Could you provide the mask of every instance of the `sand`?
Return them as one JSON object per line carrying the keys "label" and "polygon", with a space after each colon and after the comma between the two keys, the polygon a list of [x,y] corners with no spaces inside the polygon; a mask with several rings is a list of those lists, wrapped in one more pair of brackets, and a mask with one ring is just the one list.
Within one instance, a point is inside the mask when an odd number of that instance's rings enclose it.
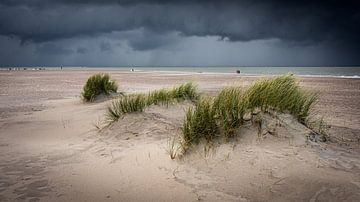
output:
{"label": "sand", "polygon": [[[265,114],[266,127],[276,126],[276,135],[257,136],[257,129],[249,124],[239,130],[240,136],[235,140],[221,144],[215,143],[205,151],[203,144],[186,155],[172,160],[169,155],[169,139],[181,135],[181,127],[186,108],[192,104],[187,102],[169,106],[152,106],[143,113],[130,114],[108,128],[99,131],[95,126],[104,119],[104,113],[111,100],[103,100],[90,104],[82,103],[79,96],[87,77],[97,72],[89,70],[54,71],[0,71],[0,201],[202,201],[360,201],[360,195],[360,79],[330,78],[300,78],[300,83],[304,88],[320,91],[320,98],[313,111],[331,125],[330,134],[330,141],[324,143],[307,140],[308,129],[286,114],[278,114],[276,119]],[[120,90],[127,93],[147,91],[164,87],[171,87],[189,80],[196,82],[202,94],[216,94],[222,87],[230,85],[248,86],[260,77],[229,74],[135,72],[107,71],[119,82]]]}

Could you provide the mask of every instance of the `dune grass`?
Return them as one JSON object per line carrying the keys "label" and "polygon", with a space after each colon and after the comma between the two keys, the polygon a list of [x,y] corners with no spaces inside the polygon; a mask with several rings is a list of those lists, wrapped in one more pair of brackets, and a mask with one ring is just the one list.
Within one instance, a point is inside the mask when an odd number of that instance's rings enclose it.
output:
{"label": "dune grass", "polygon": [[291,75],[286,75],[282,76],[279,76],[275,78],[258,81],[247,90],[245,95],[247,100],[248,108],[253,111],[255,108],[259,108],[263,111],[272,110],[283,112],[287,112],[292,114],[298,118],[301,123],[305,123],[305,119],[308,117],[310,108],[313,105],[317,98],[317,94],[306,91],[300,88],[297,81],[295,77]]}
{"label": "dune grass", "polygon": [[151,105],[156,105],[163,104],[167,105],[172,102],[176,102],[184,100],[190,100],[194,102],[199,98],[196,87],[192,82],[188,82],[172,89],[164,89],[152,91],[147,94],[137,94],[127,95],[113,101],[111,105],[108,108],[107,114],[107,118],[110,123],[116,121],[124,115],[128,113],[135,112],[141,112],[147,107]]}
{"label": "dune grass", "polygon": [[208,99],[202,100],[193,108],[188,109],[183,125],[183,139],[186,144],[198,143],[201,137],[209,141],[216,137],[223,137],[228,138],[234,136],[236,129],[240,127],[244,121],[244,115],[258,109],[262,111],[267,111],[271,110],[290,113],[297,117],[299,121],[304,124],[309,114],[311,107],[315,102],[317,98],[317,94],[308,92],[300,88],[298,83],[293,75],[286,75],[258,81],[246,90],[236,87],[226,88],[222,90],[214,100]]}
{"label": "dune grass", "polygon": [[181,147],[182,146],[178,144],[179,142],[176,136],[169,138],[168,141],[167,148],[167,152],[169,155],[171,159],[175,159],[178,154],[179,150],[180,152]]}
{"label": "dune grass", "polygon": [[214,118],[216,113],[213,107],[213,101],[210,99],[202,99],[196,104],[195,109],[189,108],[186,114],[186,117],[183,124],[183,140],[185,141],[185,145],[188,145],[192,143],[198,143],[201,138],[205,138],[208,142],[214,139],[218,129],[216,122]]}
{"label": "dune grass", "polygon": [[146,100],[146,96],[143,94],[133,94],[135,95],[130,95],[122,97],[112,102],[111,106],[109,107],[106,116],[107,114],[107,119],[111,121],[115,121],[122,117],[125,114],[133,112],[142,112],[146,106],[147,104]]}
{"label": "dune grass", "polygon": [[187,99],[188,100],[195,101],[197,100],[199,96],[197,92],[196,85],[195,86],[192,82],[188,82],[186,83],[181,85],[170,90],[168,89],[162,89],[153,91],[148,93],[147,97],[147,101],[146,101],[148,106],[151,105],[155,104],[155,105],[159,104],[163,104],[167,105],[171,102],[176,101],[182,101]]}
{"label": "dune grass", "polygon": [[[190,100],[194,102],[195,106],[188,109],[183,123],[182,132],[182,139],[180,144],[184,152],[191,145],[198,144],[202,138],[209,142],[216,138],[222,137],[226,139],[237,136],[237,130],[245,121],[244,116],[248,113],[251,117],[255,110],[266,112],[276,111],[293,114],[301,123],[305,124],[311,108],[317,99],[317,94],[302,89],[294,76],[290,75],[284,75],[268,79],[263,79],[256,82],[248,88],[232,87],[225,88],[214,98],[200,98],[195,85],[190,82],[171,89],[163,89],[152,91],[148,93],[126,95],[113,101],[107,112],[107,119],[109,123],[116,121],[128,113],[144,111],[146,107],[153,105],[169,105],[169,103],[178,102],[184,100]],[[169,155],[173,158],[176,154],[174,145]]]}
{"label": "dune grass", "polygon": [[215,99],[213,106],[214,110],[216,113],[216,118],[221,129],[222,129],[226,138],[231,137],[235,134],[235,129],[243,123],[243,117],[246,111],[247,105],[247,101],[244,97],[244,94],[241,88],[237,87],[227,88],[223,89],[220,93]]}
{"label": "dune grass", "polygon": [[169,92],[171,98],[180,101],[187,99],[193,101],[194,101],[198,100],[199,96],[196,85],[195,86],[192,82],[188,82],[186,83],[174,88],[171,90]]}
{"label": "dune grass", "polygon": [[83,88],[83,92],[81,93],[82,99],[86,102],[93,102],[99,94],[109,95],[111,92],[116,93],[118,88],[117,83],[113,80],[111,80],[109,75],[100,73],[89,77],[86,83]]}

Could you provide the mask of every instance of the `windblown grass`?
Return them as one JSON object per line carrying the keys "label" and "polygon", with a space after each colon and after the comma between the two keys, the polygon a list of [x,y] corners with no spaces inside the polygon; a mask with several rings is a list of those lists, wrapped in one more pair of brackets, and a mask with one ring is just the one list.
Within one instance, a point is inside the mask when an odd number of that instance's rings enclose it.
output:
{"label": "windblown grass", "polygon": [[115,81],[111,80],[110,81],[110,76],[107,74],[103,74],[99,73],[89,77],[86,83],[83,88],[83,92],[81,93],[83,101],[90,102],[94,101],[97,96],[101,94],[109,95],[112,92],[116,93],[118,88],[118,87]]}
{"label": "windblown grass", "polygon": [[108,107],[107,119],[111,121],[115,121],[122,117],[124,114],[134,112],[142,112],[146,106],[147,105],[146,100],[146,96],[143,94],[135,94],[133,95],[125,96],[118,99],[112,102],[112,106]]}
{"label": "windblown grass", "polygon": [[217,135],[218,129],[215,118],[215,111],[213,107],[213,101],[209,99],[202,99],[196,104],[195,109],[189,108],[186,114],[186,117],[183,124],[183,139],[185,142],[185,146],[194,143],[198,143],[201,138],[205,138],[208,142],[215,138],[215,135]]}
{"label": "windblown grass", "polygon": [[199,96],[199,95],[197,92],[196,84],[195,86],[192,82],[188,82],[172,89],[173,90],[169,91],[170,96],[169,97],[173,99],[177,99],[179,101],[187,99],[193,101],[194,101],[198,100]]}
{"label": "windblown grass", "polygon": [[151,105],[165,104],[167,105],[171,102],[177,101],[181,101],[187,99],[195,102],[199,96],[196,89],[196,85],[190,82],[184,84],[174,88],[170,90],[166,89],[157,90],[150,92],[147,94],[136,94],[124,96],[112,102],[111,106],[108,107],[107,118],[110,123],[116,121],[125,114],[133,112],[141,112],[147,107]]}
{"label": "windblown grass", "polygon": [[228,138],[234,136],[236,129],[240,127],[244,121],[244,115],[257,109],[264,111],[274,110],[275,111],[285,112],[293,114],[301,123],[305,124],[305,121],[309,114],[311,107],[315,102],[317,98],[316,94],[308,92],[300,88],[295,78],[291,75],[285,75],[270,79],[262,80],[257,82],[245,91],[240,88],[233,87],[223,89],[213,101],[208,99],[198,102],[194,109],[190,108],[188,110],[183,125],[183,139],[186,144],[198,143],[201,138],[205,138],[208,142],[215,137],[223,137]]}
{"label": "windblown grass", "polygon": [[273,79],[262,80],[257,82],[246,91],[246,97],[249,109],[253,110],[256,108],[260,108],[261,110],[266,111],[270,109],[282,112],[288,112],[296,116],[301,123],[305,123],[305,119],[308,117],[311,106],[313,105],[317,98],[317,94],[306,91],[300,88],[294,76],[288,75],[283,75],[285,76],[280,76]]}
{"label": "windblown grass", "polygon": [[147,105],[158,104],[164,104],[168,105],[170,102],[177,101],[190,100],[195,102],[199,97],[196,87],[192,82],[188,82],[186,83],[181,85],[170,90],[166,89],[156,90],[149,93],[147,97]]}
{"label": "windblown grass", "polygon": [[156,90],[148,93],[147,99],[146,100],[146,104],[149,106],[153,104],[157,105],[159,104],[163,104],[168,105],[172,99],[171,95],[169,90],[165,89],[160,89],[162,90]]}
{"label": "windblown grass", "polygon": [[247,101],[244,97],[243,92],[240,88],[232,87],[234,88],[227,88],[223,89],[220,93],[215,99],[213,107],[216,113],[216,118],[218,121],[220,126],[224,132],[225,137],[230,137],[234,135],[235,129],[239,127],[243,122],[243,117],[246,111],[247,105]]}
{"label": "windblown grass", "polygon": [[[245,114],[252,114],[252,112],[260,110],[264,112],[277,111],[293,114],[301,123],[306,124],[306,120],[314,103],[316,102],[317,94],[301,89],[296,79],[291,74],[268,79],[259,80],[247,89],[243,89],[239,87],[232,87],[223,89],[215,98],[200,98],[195,85],[192,83],[187,83],[171,89],[162,89],[153,91],[146,94],[137,94],[127,95],[113,101],[107,112],[107,118],[110,123],[116,121],[126,114],[134,112],[143,112],[147,106],[163,104],[167,105],[170,103],[186,100],[190,100],[196,103],[194,107],[188,109],[183,123],[181,147],[185,150],[190,145],[199,143],[202,138],[211,143],[214,138],[222,137],[226,139],[236,136],[236,130],[245,122],[244,118]],[[175,149],[174,139],[169,150],[171,158],[175,158],[178,148]],[[261,134],[261,121],[258,127]]]}

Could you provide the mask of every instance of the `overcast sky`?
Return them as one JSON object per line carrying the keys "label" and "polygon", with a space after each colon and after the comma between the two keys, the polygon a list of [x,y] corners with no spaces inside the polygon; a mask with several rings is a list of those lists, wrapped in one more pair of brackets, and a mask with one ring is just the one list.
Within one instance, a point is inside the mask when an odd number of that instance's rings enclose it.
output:
{"label": "overcast sky", "polygon": [[0,66],[134,66],[301,66],[360,66],[360,8],[355,1],[345,0],[340,1],[328,0],[292,0],[164,0],[0,0]]}

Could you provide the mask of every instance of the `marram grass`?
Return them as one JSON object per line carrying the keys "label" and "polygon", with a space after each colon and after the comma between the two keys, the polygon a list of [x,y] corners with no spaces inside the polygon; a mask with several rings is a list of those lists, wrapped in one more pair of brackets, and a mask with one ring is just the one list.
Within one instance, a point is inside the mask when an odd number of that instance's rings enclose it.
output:
{"label": "marram grass", "polygon": [[171,98],[179,100],[183,100],[187,99],[192,101],[196,101],[199,97],[196,86],[191,82],[187,82],[189,83],[186,83],[174,88],[171,90],[169,92]]}
{"label": "marram grass", "polygon": [[111,106],[108,107],[107,118],[110,123],[116,121],[127,113],[138,112],[142,112],[147,106],[160,104],[167,105],[170,103],[186,100],[194,101],[195,106],[188,109],[183,123],[181,144],[184,151],[191,145],[199,143],[202,138],[209,142],[218,137],[229,138],[234,137],[238,128],[244,123],[244,116],[258,110],[265,111],[278,111],[293,114],[301,123],[305,124],[311,108],[317,99],[317,94],[306,91],[300,87],[294,76],[290,75],[286,75],[268,79],[263,79],[256,82],[246,90],[239,87],[231,87],[223,89],[215,98],[200,98],[195,85],[190,82],[171,89],[162,89],[153,91],[146,94],[133,94],[124,96],[112,102]]}
{"label": "marram grass", "polygon": [[244,97],[243,91],[237,87],[233,87],[231,88],[227,88],[223,89],[220,93],[215,99],[213,107],[216,114],[215,118],[216,118],[226,137],[230,137],[234,135],[235,129],[243,123],[243,117],[246,111],[247,105],[247,101]]}
{"label": "marram grass", "polygon": [[217,126],[215,118],[214,120],[215,115],[215,111],[213,107],[213,101],[210,99],[202,99],[196,104],[195,109],[189,108],[186,113],[186,117],[183,124],[183,139],[186,145],[194,143],[198,143],[201,138],[205,138],[208,142],[214,139],[217,134],[218,127]]}
{"label": "marram grass", "polygon": [[89,77],[86,83],[83,88],[83,92],[81,94],[83,100],[87,102],[91,102],[95,100],[98,95],[103,94],[108,95],[112,92],[116,94],[118,87],[115,81],[111,80],[110,79],[110,75],[106,74],[99,73]]}
{"label": "marram grass", "polygon": [[294,76],[289,75],[285,75],[270,79],[262,80],[257,82],[248,89],[245,93],[249,109],[254,110],[255,108],[259,108],[264,111],[271,109],[282,112],[287,112],[292,114],[297,117],[300,122],[304,124],[309,112],[310,108],[315,102],[317,98],[317,94],[306,91],[300,88]]}
{"label": "marram grass", "polygon": [[315,102],[317,98],[316,94],[308,92],[300,88],[295,78],[291,75],[286,75],[258,81],[245,91],[238,87],[226,88],[222,90],[214,100],[202,100],[193,108],[188,109],[183,125],[183,139],[186,144],[190,145],[198,142],[202,137],[209,141],[216,137],[223,137],[228,138],[234,136],[236,129],[240,127],[244,120],[244,115],[257,109],[264,111],[272,110],[290,113],[297,117],[300,122],[304,124],[312,106]]}
{"label": "marram grass", "polygon": [[118,99],[113,101],[106,114],[107,118],[110,123],[116,121],[124,115],[128,113],[137,112],[142,112],[147,106],[154,105],[163,104],[167,105],[172,102],[177,101],[181,101],[187,99],[195,102],[199,97],[196,89],[196,85],[190,82],[183,84],[170,90],[166,89],[157,90],[150,92],[147,94],[136,94],[123,96]]}
{"label": "marram grass", "polygon": [[124,96],[112,102],[111,106],[108,109],[107,115],[107,119],[111,121],[115,121],[122,117],[124,114],[134,112],[142,112],[146,106],[147,105],[146,100],[146,96],[143,94],[136,94],[132,95]]}
{"label": "marram grass", "polygon": [[190,100],[195,102],[199,97],[196,87],[192,82],[188,82],[186,83],[181,85],[170,90],[166,89],[156,90],[149,93],[147,97],[147,105],[158,104],[164,104],[168,105],[170,102],[177,101]]}

